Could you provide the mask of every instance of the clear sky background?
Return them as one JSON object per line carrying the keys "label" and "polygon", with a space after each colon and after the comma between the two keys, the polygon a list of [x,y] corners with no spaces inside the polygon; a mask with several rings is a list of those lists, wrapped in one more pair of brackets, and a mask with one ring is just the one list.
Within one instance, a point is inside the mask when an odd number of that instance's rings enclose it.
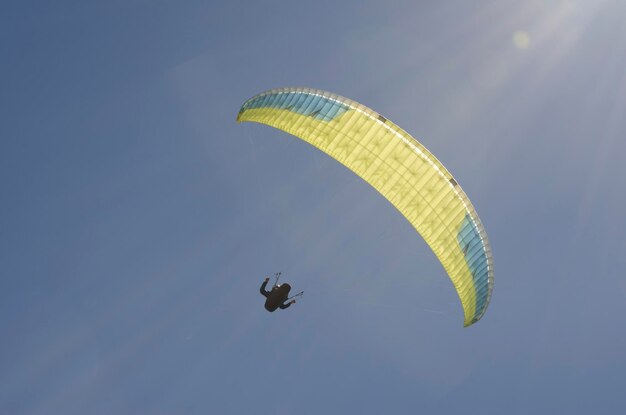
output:
{"label": "clear sky background", "polygon": [[[619,414],[626,410],[626,220],[626,2],[620,0],[366,1],[20,1],[2,1],[0,12],[0,414],[337,414],[344,413]],[[484,319],[465,329],[459,300],[441,265],[405,219],[366,183],[319,151],[287,134],[256,124],[235,124],[238,108],[249,96],[280,86],[306,86],[332,91],[374,108],[416,137],[445,164],[468,194],[486,227],[494,252],[495,290]],[[264,277],[278,271],[305,297],[286,312],[266,313],[258,288]]]}

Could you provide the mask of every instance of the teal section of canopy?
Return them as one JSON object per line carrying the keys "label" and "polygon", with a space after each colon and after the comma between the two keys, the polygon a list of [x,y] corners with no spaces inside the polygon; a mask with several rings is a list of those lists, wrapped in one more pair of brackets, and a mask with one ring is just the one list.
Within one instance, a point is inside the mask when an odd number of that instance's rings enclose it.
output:
{"label": "teal section of canopy", "polygon": [[241,112],[249,109],[262,108],[284,109],[325,121],[331,121],[348,110],[348,106],[334,99],[309,93],[299,92],[282,92],[278,93],[270,93],[256,97],[249,101],[242,107]]}
{"label": "teal section of canopy", "polygon": [[477,320],[484,312],[489,295],[488,260],[485,249],[484,243],[476,226],[470,215],[467,214],[460,228],[457,238],[464,254],[465,260],[470,270],[475,288],[476,292],[476,312],[474,320]]}

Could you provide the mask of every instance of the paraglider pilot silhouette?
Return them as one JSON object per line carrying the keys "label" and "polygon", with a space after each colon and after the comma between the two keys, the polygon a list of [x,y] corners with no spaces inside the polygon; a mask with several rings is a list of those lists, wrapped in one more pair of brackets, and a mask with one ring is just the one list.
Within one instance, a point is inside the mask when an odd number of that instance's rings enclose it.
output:
{"label": "paraglider pilot silhouette", "polygon": [[[296,302],[295,297],[301,296],[304,292],[301,292],[289,298],[289,294],[291,287],[288,283],[278,284],[278,280],[281,274],[280,272],[275,274],[276,279],[274,285],[269,292],[266,288],[269,281],[269,277],[266,277],[260,288],[260,293],[266,298],[265,307],[266,311],[272,312],[279,308],[282,309],[286,309]],[[290,299],[292,301],[285,302]]]}

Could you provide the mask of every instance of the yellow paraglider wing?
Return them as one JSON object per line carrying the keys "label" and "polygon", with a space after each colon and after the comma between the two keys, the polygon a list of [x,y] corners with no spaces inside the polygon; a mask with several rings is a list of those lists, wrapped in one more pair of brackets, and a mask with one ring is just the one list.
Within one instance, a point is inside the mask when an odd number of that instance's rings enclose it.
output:
{"label": "yellow paraglider wing", "polygon": [[493,268],[491,252],[485,231],[471,203],[456,181],[441,163],[421,144],[407,133],[381,115],[356,102],[328,92],[305,88],[283,88],[268,91],[255,96],[244,103],[237,117],[238,122],[250,121],[265,124],[287,132],[311,144],[343,164],[376,189],[400,211],[419,233],[437,256],[453,283],[461,300],[465,316],[465,326],[471,325],[483,316],[489,303],[493,287]]}

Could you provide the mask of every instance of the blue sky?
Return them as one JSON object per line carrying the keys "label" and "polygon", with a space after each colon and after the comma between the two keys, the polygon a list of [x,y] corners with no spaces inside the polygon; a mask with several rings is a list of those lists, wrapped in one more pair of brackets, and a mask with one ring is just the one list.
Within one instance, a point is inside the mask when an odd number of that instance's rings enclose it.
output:
{"label": "blue sky", "polygon": [[[0,11],[0,414],[392,413],[619,413],[626,408],[626,261],[625,257],[626,165],[626,4],[620,0],[332,2],[6,1]],[[265,126],[234,123],[241,103],[258,92],[280,86],[308,86],[332,91],[370,106],[413,134],[447,166],[472,200],[488,232],[494,253],[495,287],[491,305],[479,324],[463,329],[460,303],[440,264],[404,218],[369,186],[336,162],[301,141]],[[287,311],[269,314],[257,289],[264,276],[279,271],[305,298]]]}

